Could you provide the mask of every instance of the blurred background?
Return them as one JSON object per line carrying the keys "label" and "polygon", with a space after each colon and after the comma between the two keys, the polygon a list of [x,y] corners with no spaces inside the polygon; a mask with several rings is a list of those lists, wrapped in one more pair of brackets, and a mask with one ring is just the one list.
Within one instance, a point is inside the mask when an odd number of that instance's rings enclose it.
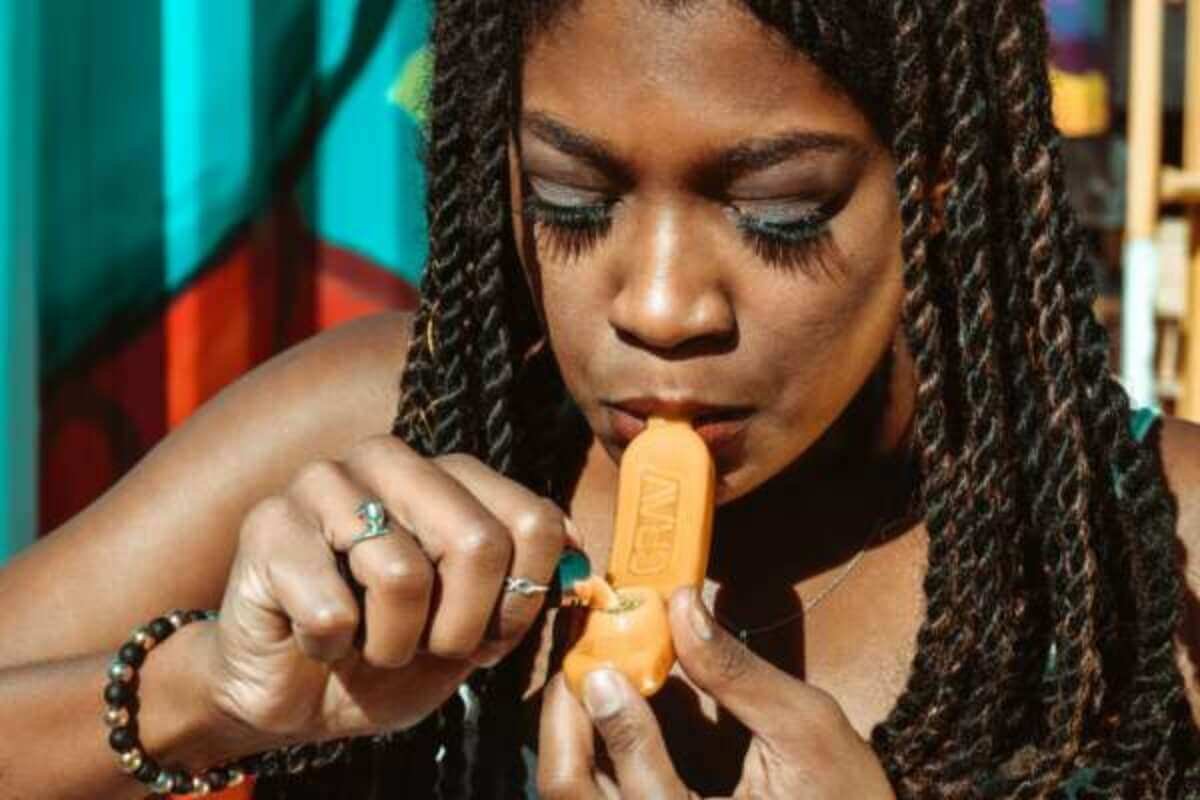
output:
{"label": "blurred background", "polygon": [[[359,315],[412,306],[425,248],[420,152],[428,71],[429,0],[0,0],[0,424],[0,563],[89,503],[207,398],[254,365],[298,340]],[[1200,90],[1200,46],[1186,46],[1200,29],[1200,0],[1045,0],[1053,35],[1051,62],[1068,185],[1093,248],[1101,295],[1096,309],[1114,333],[1114,355],[1135,401],[1200,419],[1200,267],[1193,266],[1193,210],[1200,198]]]}
{"label": "blurred background", "polygon": [[420,162],[430,7],[418,0],[0,0],[0,369],[4,388],[0,400],[0,562],[89,503],[204,400],[257,363],[321,329],[390,307],[411,307],[426,248]]}

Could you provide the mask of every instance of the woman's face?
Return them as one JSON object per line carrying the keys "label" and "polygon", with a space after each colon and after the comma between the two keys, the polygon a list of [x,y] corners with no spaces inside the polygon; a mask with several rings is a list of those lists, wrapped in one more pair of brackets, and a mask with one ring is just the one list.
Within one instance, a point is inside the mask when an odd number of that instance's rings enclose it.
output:
{"label": "woman's face", "polygon": [[859,109],[816,67],[734,2],[702,0],[673,11],[647,0],[582,0],[532,40],[525,57],[518,145],[512,160],[514,225],[522,261],[541,308],[564,380],[600,442],[616,460],[651,412],[688,417],[718,456],[721,502],[741,496],[781,471],[815,442],[842,413],[883,359],[896,337],[902,295],[899,217],[892,158]]}

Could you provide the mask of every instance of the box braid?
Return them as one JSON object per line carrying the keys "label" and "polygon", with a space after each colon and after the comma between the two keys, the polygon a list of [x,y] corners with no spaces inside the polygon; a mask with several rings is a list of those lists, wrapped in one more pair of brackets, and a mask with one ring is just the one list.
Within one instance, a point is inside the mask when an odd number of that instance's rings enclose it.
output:
{"label": "box braid", "polygon": [[[961,428],[962,450],[949,487],[947,508],[970,508],[973,513],[958,515],[956,535],[941,534],[947,543],[948,609],[961,609],[947,629],[951,650],[920,734],[907,742],[908,756],[945,767],[936,779],[944,786],[971,779],[975,757],[991,751],[998,728],[1008,719],[999,701],[1017,669],[1016,619],[1020,614],[1017,560],[1012,549],[998,546],[1005,535],[1019,534],[1017,471],[1013,463],[1004,367],[996,336],[998,273],[991,265],[1004,258],[994,235],[995,222],[985,212],[994,181],[984,161],[989,149],[990,109],[978,99],[983,90],[973,57],[971,7],[964,1],[950,4],[945,24],[937,36],[936,46],[946,62],[936,77],[941,99],[932,107],[945,109],[940,121],[947,133],[938,164],[939,182],[944,185],[944,255],[939,255],[958,290],[952,318],[962,367],[955,371],[967,407],[976,411],[953,422]],[[915,2],[903,10],[908,35],[920,36],[921,27],[911,16],[922,12]],[[996,599],[986,611],[963,597],[966,592]],[[945,761],[931,758],[931,750],[950,741],[963,744],[944,753]],[[944,735],[947,728],[971,728],[972,738]],[[981,671],[994,677],[988,683],[970,679]],[[919,91],[932,90],[926,75]],[[974,573],[973,584],[961,579]],[[965,625],[961,612],[972,615]]]}
{"label": "box braid", "polygon": [[440,234],[430,237],[429,258],[422,289],[425,294],[416,315],[414,335],[410,343],[404,385],[411,398],[396,422],[396,432],[424,453],[475,450],[476,439],[465,401],[468,397],[473,325],[468,281],[471,259],[466,243],[469,227],[463,210],[469,202],[467,180],[471,159],[464,77],[470,63],[470,33],[473,21],[473,4],[465,0],[442,3],[431,35],[438,59],[430,92],[430,118],[426,156],[428,164],[427,213],[430,230]]}
{"label": "box braid", "polygon": [[[870,737],[900,797],[1055,796],[1080,766],[1092,768],[1092,794],[1115,797],[1200,796],[1200,749],[1172,647],[1183,588],[1174,550],[1175,513],[1155,447],[1139,447],[1128,430],[1129,401],[1109,372],[1107,335],[1092,314],[1092,265],[1067,201],[1050,105],[1044,17],[1036,0],[740,0],[766,26],[799,47],[857,102],[896,156],[904,265],[903,330],[915,361],[917,406],[913,429],[929,543],[925,612],[906,689]],[[586,425],[572,407],[542,336],[521,278],[508,220],[508,138],[514,126],[522,46],[575,0],[438,0],[433,42],[435,64],[427,147],[430,247],[394,431],[424,454],[469,451],[506,474],[564,503],[587,441]],[[382,797],[399,789],[409,797],[518,797],[528,779],[517,751],[518,695],[529,661],[520,653],[470,682],[483,701],[480,719],[470,719],[459,696],[412,732],[355,744],[351,760],[320,773],[261,787],[272,797]],[[644,0],[680,8],[689,0]]]}

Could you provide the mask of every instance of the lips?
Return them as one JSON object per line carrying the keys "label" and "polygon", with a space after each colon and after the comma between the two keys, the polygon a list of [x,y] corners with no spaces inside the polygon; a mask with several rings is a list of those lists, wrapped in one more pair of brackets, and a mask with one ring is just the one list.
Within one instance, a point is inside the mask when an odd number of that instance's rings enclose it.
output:
{"label": "lips", "polygon": [[659,416],[687,420],[706,443],[719,461],[728,459],[740,444],[752,410],[746,406],[718,405],[694,401],[670,401],[658,398],[636,398],[605,404],[609,412],[614,434],[623,448],[645,428],[648,417]]}

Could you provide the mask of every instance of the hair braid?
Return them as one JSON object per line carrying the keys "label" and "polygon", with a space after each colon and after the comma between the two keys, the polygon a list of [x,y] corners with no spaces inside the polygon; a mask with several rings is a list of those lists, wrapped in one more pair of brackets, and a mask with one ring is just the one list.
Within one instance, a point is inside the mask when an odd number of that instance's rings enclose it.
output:
{"label": "hair braid", "polygon": [[[1055,246],[1049,213],[1052,206],[1047,170],[1049,162],[1044,145],[1037,144],[1031,149],[1017,145],[1018,175],[1027,176],[1033,202],[1021,237],[1022,251],[1028,252],[1034,275],[1031,288],[1042,311],[1036,325],[1043,357],[1035,362],[1032,376],[1045,387],[1049,425],[1043,425],[1049,439],[1044,447],[1030,447],[1030,474],[1055,477],[1041,482],[1034,491],[1034,524],[1040,529],[1049,529],[1043,551],[1064,577],[1052,585],[1069,590],[1051,595],[1051,607],[1056,615],[1054,697],[1048,724],[1053,744],[1041,751],[1045,758],[1056,760],[1052,767],[1044,763],[1034,770],[1036,790],[1055,785],[1071,764],[1082,743],[1089,708],[1099,704],[1100,668],[1095,650],[1095,559],[1091,543],[1090,468],[1079,419],[1078,381],[1074,375],[1073,332],[1066,315],[1061,256]],[[1037,79],[1026,81],[1036,91]]]}
{"label": "hair braid", "polygon": [[[990,551],[997,563],[990,566],[981,558],[981,584],[977,598],[997,598],[995,612],[985,615],[985,631],[977,648],[983,663],[976,666],[992,677],[987,681],[977,681],[963,694],[966,718],[950,739],[963,745],[961,752],[947,754],[949,774],[961,778],[970,773],[981,774],[997,762],[1007,760],[1028,738],[1020,733],[1030,725],[1031,711],[1021,698],[1029,694],[1031,674],[1041,669],[1044,643],[1036,634],[1034,606],[1039,605],[1040,587],[1028,585],[1030,571],[1025,564],[1029,543],[1037,538],[1021,510],[1032,492],[1032,486],[1021,479],[1020,463],[1011,443],[1034,436],[1030,424],[1037,418],[1030,391],[1002,392],[1004,383],[1021,388],[1031,385],[1024,330],[1025,285],[1019,250],[1010,246],[1009,223],[1021,216],[1020,192],[1008,171],[996,169],[989,206],[1009,209],[992,220],[991,241],[995,265],[1003,265],[1003,270],[990,269],[995,297],[1003,296],[1004,315],[994,314],[995,300],[989,299],[987,306],[994,328],[986,357],[989,379],[999,382],[1002,403],[985,414],[1005,420],[989,433],[1007,435],[1004,445],[993,454],[999,461],[993,468],[1003,472],[996,492],[981,500],[980,515],[995,506],[999,517],[976,545]],[[993,13],[980,18],[977,10],[959,17],[959,37],[969,47],[972,27],[979,32],[976,51],[984,62],[977,70],[980,82],[993,81],[1005,84],[989,94],[976,87],[976,91],[989,98],[988,108],[1002,112],[1011,96],[1003,90],[1021,87],[1023,63],[1006,57],[1015,42],[1005,23],[1012,18],[1012,3],[1000,0]],[[975,421],[982,403],[967,396]],[[1002,134],[992,137],[991,151],[1004,146]],[[963,355],[967,364],[979,364],[981,356]],[[990,131],[998,120],[996,113],[987,122]],[[975,444],[973,459],[983,459]],[[990,572],[996,575],[995,583],[984,577]],[[970,282],[963,280],[964,296]],[[968,390],[974,381],[968,374]]]}
{"label": "hair braid", "polygon": [[483,188],[478,217],[479,255],[477,270],[480,305],[484,312],[481,325],[482,403],[485,415],[486,456],[490,465],[501,472],[511,473],[513,469],[514,434],[510,401],[514,372],[508,321],[510,314],[507,299],[513,287],[506,286],[506,262],[511,263],[506,242],[508,227],[508,138],[511,127],[514,90],[514,38],[504,0],[480,0],[478,6],[476,48],[482,72],[488,78],[480,90],[478,105],[483,119],[476,149],[476,173],[481,177]]}
{"label": "hair braid", "polygon": [[433,31],[434,69],[430,100],[431,114],[426,152],[428,175],[427,206],[430,234],[430,251],[403,380],[403,399],[395,427],[396,433],[425,454],[471,449],[472,443],[465,408],[470,390],[468,375],[471,356],[469,311],[471,292],[465,278],[470,258],[466,245],[466,181],[470,145],[463,123],[467,107],[465,96],[471,16],[469,0],[447,0],[437,12]]}
{"label": "hair braid", "polygon": [[915,746],[935,709],[933,700],[942,666],[942,644],[954,624],[948,597],[952,578],[942,566],[945,553],[955,537],[953,516],[944,500],[952,478],[950,467],[951,458],[944,394],[945,377],[940,365],[945,360],[942,313],[936,302],[937,289],[929,252],[931,188],[926,184],[931,166],[925,152],[931,88],[923,37],[926,28],[921,0],[899,0],[894,4],[897,69],[897,95],[894,107],[894,151],[897,165],[906,294],[903,318],[906,336],[913,355],[918,384],[914,434],[924,475],[921,492],[930,539],[930,567],[925,578],[927,613],[917,637],[918,644],[909,681],[895,708],[873,733],[873,743],[885,756],[884,763],[894,783],[916,770],[922,747]]}
{"label": "hair braid", "polygon": [[[1009,440],[1009,401],[1002,376],[1006,356],[995,296],[1001,284],[993,265],[1003,260],[1003,250],[996,245],[999,225],[986,211],[1001,200],[1003,184],[991,176],[985,156],[995,145],[990,101],[981,88],[986,78],[986,47],[970,1],[958,0],[949,12],[940,42],[947,55],[946,73],[960,76],[947,103],[947,153],[951,159],[951,187],[946,199],[948,257],[959,270],[958,327],[963,364],[962,389],[965,408],[965,451],[955,505],[963,510],[963,536],[976,579],[963,602],[969,635],[957,680],[942,682],[950,691],[945,696],[955,724],[941,746],[949,749],[937,781],[947,784],[971,779],[1010,748],[1006,729],[1015,722],[1001,700],[1020,676],[1016,621],[1021,617],[1019,540],[1025,528],[1017,510],[1019,493],[1013,448]],[[993,680],[971,680],[972,671],[985,671]]]}
{"label": "hair braid", "polygon": [[[1014,172],[1033,207],[1022,230],[1021,247],[1031,254],[1033,295],[1042,308],[1036,329],[1043,352],[1042,360],[1031,356],[1035,367],[1042,366],[1048,394],[1049,434],[1054,435],[1043,450],[1031,449],[1034,476],[1045,475],[1037,462],[1049,452],[1051,473],[1062,476],[1054,481],[1045,481],[1033,504],[1036,523],[1051,528],[1050,553],[1056,551],[1066,575],[1054,584],[1078,590],[1075,600],[1068,600],[1055,635],[1057,693],[1061,696],[1050,710],[1050,736],[1059,735],[1054,747],[1064,764],[1080,750],[1087,715],[1102,704],[1104,687],[1098,654],[1098,620],[1103,609],[1098,606],[1098,569],[1096,555],[1102,547],[1103,528],[1093,528],[1092,494],[1098,494],[1101,508],[1108,490],[1092,479],[1098,452],[1089,445],[1079,417],[1087,399],[1078,370],[1076,323],[1095,325],[1090,307],[1075,313],[1067,305],[1074,277],[1062,252],[1062,219],[1071,219],[1062,197],[1056,199],[1055,172],[1059,169],[1054,132],[1049,130],[1049,87],[1044,67],[1038,64],[1025,79],[1026,95],[1009,119],[1009,126],[1019,138],[1023,117],[1025,130],[1033,130],[1014,150]],[[1026,13],[1020,39],[1044,53],[1044,28],[1041,13]],[[1069,614],[1075,614],[1081,629],[1073,636],[1069,632]],[[1079,649],[1076,657],[1067,650]],[[1065,699],[1073,690],[1074,700]],[[1092,362],[1091,373],[1099,371]]]}
{"label": "hair braid", "polygon": [[[1001,529],[1014,527],[1013,470],[1007,466],[1009,448],[1004,440],[1005,406],[996,341],[991,262],[992,238],[985,209],[990,201],[990,178],[980,155],[987,142],[988,112],[979,89],[967,2],[953,4],[937,39],[939,50],[947,55],[947,65],[942,73],[940,105],[946,110],[946,128],[940,172],[951,187],[945,201],[946,266],[958,270],[960,287],[957,317],[960,360],[968,366],[961,376],[961,396],[951,393],[949,401],[965,408],[963,457],[953,466],[956,478],[948,505],[955,510],[961,524],[957,542],[946,548],[946,569],[961,580],[955,581],[950,603],[958,624],[957,636],[946,637],[950,652],[942,659],[948,670],[938,681],[938,691],[932,706],[939,716],[930,719],[914,742],[913,752],[926,758],[935,745],[952,751],[938,774],[923,779],[945,785],[991,759],[994,748],[992,730],[999,713],[995,703],[998,686],[1016,669],[1011,619],[1016,616],[1015,559],[998,534]],[[982,667],[998,681],[971,685],[970,676]],[[978,734],[968,740],[963,739],[963,730]],[[962,741],[970,741],[968,747],[953,750]],[[982,606],[985,597],[990,600],[986,613]],[[976,579],[973,585],[965,580],[973,574]],[[937,558],[931,553],[931,571]]]}

